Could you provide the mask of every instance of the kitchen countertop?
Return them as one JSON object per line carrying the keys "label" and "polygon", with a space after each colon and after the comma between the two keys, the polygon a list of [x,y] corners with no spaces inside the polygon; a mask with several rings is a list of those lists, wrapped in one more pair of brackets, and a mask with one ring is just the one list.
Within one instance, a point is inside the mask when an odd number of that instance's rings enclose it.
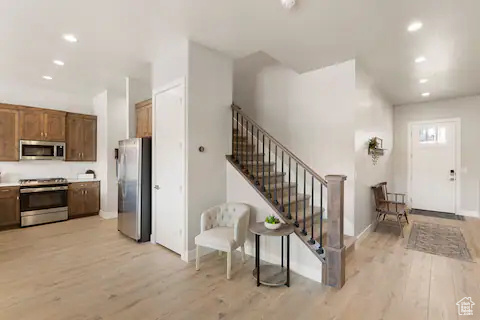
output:
{"label": "kitchen countertop", "polygon": [[[67,181],[68,183],[72,183],[91,182],[97,182],[101,180],[99,179],[84,179],[72,178],[68,178]],[[0,184],[0,188],[3,187],[11,187],[20,186],[20,185],[17,180],[15,183],[15,181],[13,182],[1,182]]]}
{"label": "kitchen countertop", "polygon": [[17,186],[21,185],[17,182],[2,182],[1,184],[0,182],[0,187],[11,187]]}
{"label": "kitchen countertop", "polygon": [[97,182],[101,180],[96,178],[92,179],[85,179],[87,178],[83,179],[73,178],[71,179],[69,178],[67,179],[68,183],[73,183],[90,182]]}

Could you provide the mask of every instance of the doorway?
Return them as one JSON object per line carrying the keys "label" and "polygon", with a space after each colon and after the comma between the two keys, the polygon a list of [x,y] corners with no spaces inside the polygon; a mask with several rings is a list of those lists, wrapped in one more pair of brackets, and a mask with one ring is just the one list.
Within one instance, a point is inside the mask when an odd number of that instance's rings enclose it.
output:
{"label": "doorway", "polygon": [[153,92],[153,98],[153,197],[154,235],[155,242],[183,256],[185,252],[185,230],[186,200],[185,191],[186,181],[185,166],[186,152],[185,143],[186,139],[185,98],[185,81],[182,79]]}
{"label": "doorway", "polygon": [[458,205],[459,193],[460,139],[460,119],[448,119],[446,120],[415,122],[409,124],[409,164],[408,168],[409,174],[408,179],[409,181],[408,196],[411,208],[415,209],[442,212],[456,214]]}

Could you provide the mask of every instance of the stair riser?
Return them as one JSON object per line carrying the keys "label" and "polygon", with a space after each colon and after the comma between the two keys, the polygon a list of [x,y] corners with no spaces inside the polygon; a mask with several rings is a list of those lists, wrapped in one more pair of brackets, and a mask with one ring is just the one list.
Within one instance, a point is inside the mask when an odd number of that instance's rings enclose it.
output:
{"label": "stair riser", "polygon": [[248,150],[249,155],[252,151],[253,150],[255,154],[257,152],[256,147],[251,145],[252,144],[239,144],[238,146],[236,145],[233,146],[234,153],[241,152],[245,152]]}
{"label": "stair riser", "polygon": [[[262,172],[268,175],[268,172],[272,172],[270,171],[274,170],[274,167],[265,167],[263,168],[259,167],[258,170],[258,175],[260,178],[260,180],[262,176]],[[257,174],[257,167],[255,166],[251,167],[253,166],[249,164],[246,164],[249,170],[253,171],[255,174],[256,176]]]}
{"label": "stair riser", "polygon": [[246,162],[247,161],[257,161],[257,159],[260,161],[264,160],[263,159],[263,155],[253,154],[249,153],[248,156],[248,160],[246,153],[241,153],[237,154],[236,151],[234,154],[235,158],[241,160],[241,162],[242,164]]}
{"label": "stair riser", "polygon": [[[269,179],[268,174],[265,174],[265,184],[274,184],[276,180],[277,183],[283,183],[284,181],[284,176],[270,176],[270,178]],[[262,184],[262,175],[259,175],[258,179]],[[255,177],[256,175],[256,171],[253,173]]]}
{"label": "stair riser", "polygon": [[[289,194],[290,192],[291,198],[292,199],[294,199],[295,192],[295,188],[284,188],[283,193],[283,197],[287,197]],[[277,188],[277,198],[282,198],[282,192],[281,187],[279,188]],[[273,195],[275,193],[275,189],[270,189],[272,190],[266,190]]]}
{"label": "stair riser", "polygon": [[[304,201],[299,200],[298,202],[292,202],[291,204],[291,208],[292,216],[296,209],[297,207],[298,209],[298,215],[303,218],[303,215]],[[308,199],[305,204],[307,206],[306,215],[307,216],[308,216],[312,213],[308,210],[309,208],[310,202]],[[283,204],[287,209],[288,207],[288,202],[287,202]]]}

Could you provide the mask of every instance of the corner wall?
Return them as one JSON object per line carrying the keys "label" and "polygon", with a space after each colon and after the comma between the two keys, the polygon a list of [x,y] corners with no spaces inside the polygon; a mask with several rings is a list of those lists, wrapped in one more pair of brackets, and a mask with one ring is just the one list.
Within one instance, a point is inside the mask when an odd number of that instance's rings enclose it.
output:
{"label": "corner wall", "polygon": [[[187,117],[187,175],[188,197],[188,251],[195,249],[194,239],[200,232],[200,215],[207,208],[226,202],[226,182],[225,155],[229,152],[231,124],[231,115],[230,106],[232,101],[233,81],[233,60],[220,52],[215,51],[193,42],[189,42],[187,94],[188,98]],[[204,152],[199,151],[200,146],[205,148]]]}
{"label": "corner wall", "polygon": [[321,176],[329,174],[343,174],[348,176],[345,185],[345,234],[354,236],[355,184],[355,141],[354,137],[355,113],[357,102],[355,75],[355,61],[353,60],[305,73],[299,74],[279,64],[272,65],[272,61],[261,56],[257,57],[267,65],[262,67],[255,66],[250,69],[253,74],[246,74],[247,68],[242,61],[235,61],[235,79],[234,94],[236,101],[253,102],[253,106],[239,106],[262,127],[301,159]]}
{"label": "corner wall", "polygon": [[[375,209],[371,186],[384,181],[388,182],[390,187],[393,180],[392,162],[393,138],[393,107],[381,94],[377,89],[373,81],[360,67],[357,62],[356,69],[356,80],[357,102],[355,110],[355,235],[361,234],[366,228],[370,226],[375,217]],[[378,137],[383,139],[383,146],[386,150],[384,155],[379,158],[377,164],[373,166],[371,157],[368,153],[368,140],[373,137]]]}

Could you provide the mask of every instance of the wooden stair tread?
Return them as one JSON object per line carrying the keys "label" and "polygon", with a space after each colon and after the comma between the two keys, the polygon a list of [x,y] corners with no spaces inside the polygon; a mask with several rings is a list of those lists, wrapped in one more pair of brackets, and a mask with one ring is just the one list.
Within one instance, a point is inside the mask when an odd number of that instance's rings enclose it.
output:
{"label": "wooden stair tread", "polygon": [[287,188],[294,188],[296,187],[296,183],[292,182],[288,183],[289,182],[282,182],[284,183],[280,183],[274,184],[276,183],[265,184],[264,186],[266,190],[274,190],[275,188],[280,189],[282,188],[282,184],[284,189]]}
{"label": "wooden stair tread", "polygon": [[[280,176],[284,176],[287,174],[284,172],[265,172],[265,177],[267,180],[270,173],[270,177]],[[251,173],[255,176],[256,176],[256,172]],[[262,176],[262,174],[263,173],[259,172],[259,176]],[[270,184],[272,184],[271,182]]]}

